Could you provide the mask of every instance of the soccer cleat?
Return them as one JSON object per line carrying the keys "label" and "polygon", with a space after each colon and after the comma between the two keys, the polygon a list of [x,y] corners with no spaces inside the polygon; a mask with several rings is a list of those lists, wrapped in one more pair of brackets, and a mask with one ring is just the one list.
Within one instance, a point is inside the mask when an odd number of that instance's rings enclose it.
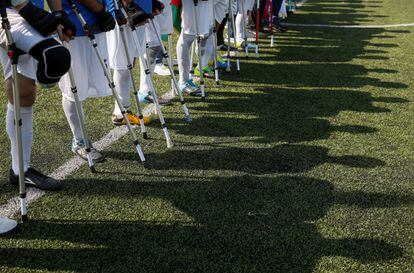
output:
{"label": "soccer cleat", "polygon": [[[86,148],[84,144],[84,141],[82,140],[76,141],[78,140],[73,139],[72,144],[72,152],[73,152],[82,158],[82,159],[87,160],[87,153]],[[96,148],[91,147],[90,153],[93,161],[96,162],[103,162],[105,158],[100,152],[95,149]]]}
{"label": "soccer cleat", "polygon": [[[139,92],[138,94],[139,100],[140,103],[147,104],[154,103],[154,98],[150,93],[150,92],[146,94],[143,94]],[[160,105],[172,105],[172,99],[157,98]]]}
{"label": "soccer cleat", "polygon": [[[214,78],[214,72],[211,68],[210,66],[205,66],[203,69],[203,76],[207,78]],[[200,77],[200,72],[197,66],[194,71],[194,76],[199,77]]]}
{"label": "soccer cleat", "polygon": [[[130,111],[127,111],[127,115],[131,125],[140,125],[140,120],[138,116],[134,114]],[[123,116],[119,117],[115,115],[112,115],[112,121],[115,126],[119,126],[126,125],[126,122]],[[149,124],[151,121],[151,120],[150,116],[144,116],[143,119],[145,125]]]}
{"label": "soccer cleat", "polygon": [[225,59],[224,59],[220,56],[218,56],[217,59],[217,63],[218,67],[222,69],[226,69],[227,67],[227,63]]}
{"label": "soccer cleat", "polygon": [[162,63],[157,63],[155,66],[154,71],[157,75],[164,76],[169,76],[171,75],[169,69]]}
{"label": "soccer cleat", "polygon": [[[33,168],[29,167],[27,171],[25,173],[25,185],[29,187],[35,187],[42,190],[50,191],[54,191],[58,190],[62,187],[62,183],[61,182],[43,174],[39,171]],[[10,184],[15,185],[19,185],[19,176],[14,174],[13,170],[10,170],[9,180]]]}
{"label": "soccer cleat", "polygon": [[[202,95],[201,91],[199,86],[198,86],[190,79],[183,83],[179,86],[181,92],[187,95],[196,96],[197,96],[201,97]],[[207,96],[207,92],[205,95]]]}

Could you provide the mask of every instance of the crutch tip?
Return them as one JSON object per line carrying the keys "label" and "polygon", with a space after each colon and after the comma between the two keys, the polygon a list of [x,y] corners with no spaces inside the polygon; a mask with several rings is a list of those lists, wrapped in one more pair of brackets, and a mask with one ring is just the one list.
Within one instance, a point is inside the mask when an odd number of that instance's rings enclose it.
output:
{"label": "crutch tip", "polygon": [[90,166],[89,168],[90,168],[91,173],[97,173],[97,172],[94,166]]}
{"label": "crutch tip", "polygon": [[21,218],[21,222],[23,223],[27,223],[29,220],[27,214],[26,215],[22,215]]}
{"label": "crutch tip", "polygon": [[142,134],[144,140],[145,138],[147,140],[149,138],[147,132],[143,132]]}
{"label": "crutch tip", "polygon": [[148,165],[147,161],[142,161],[143,167],[146,169],[150,168],[149,167],[149,163]]}
{"label": "crutch tip", "polygon": [[168,141],[167,142],[167,148],[169,148],[169,149],[174,147],[174,145],[172,141],[170,140]]}
{"label": "crutch tip", "polygon": [[218,81],[216,81],[216,85],[220,85],[220,82]]}

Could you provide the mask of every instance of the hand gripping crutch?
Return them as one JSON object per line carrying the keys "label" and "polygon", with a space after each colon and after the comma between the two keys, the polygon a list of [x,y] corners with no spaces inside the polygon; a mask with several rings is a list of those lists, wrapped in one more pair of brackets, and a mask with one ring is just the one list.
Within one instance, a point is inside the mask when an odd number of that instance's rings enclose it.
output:
{"label": "hand gripping crutch", "polygon": [[[86,133],[85,124],[82,108],[82,105],[79,99],[79,97],[72,69],[71,67],[68,72],[69,77],[71,86],[71,90],[74,97],[75,107],[80,127],[83,140],[84,140],[85,150],[87,154],[87,159],[88,165],[92,173],[96,172],[93,161],[91,151],[91,144],[89,139]],[[64,42],[65,48],[68,45]]]}
{"label": "hand gripping crutch", "polygon": [[152,17],[151,16],[150,21],[155,33],[161,46],[163,56],[167,62],[167,65],[169,69],[172,83],[173,85],[173,89],[177,90],[180,100],[185,116],[185,118],[187,122],[191,122],[192,120],[184,99],[182,92],[179,91],[179,85],[174,73],[171,57],[167,52],[161,39],[159,34],[160,34],[155,23],[154,22]]}
{"label": "hand gripping crutch", "polygon": [[212,5],[213,27],[213,53],[214,63],[215,81],[218,86],[220,81],[219,76],[219,69],[217,59],[217,31],[216,24],[215,11],[214,2],[215,1],[211,0]]}
{"label": "hand gripping crutch", "polygon": [[256,45],[255,52],[257,58],[259,54],[259,40],[260,22],[260,0],[257,0],[256,15],[256,34],[255,41]]}
{"label": "hand gripping crutch", "polygon": [[195,10],[194,14],[195,18],[196,36],[197,42],[198,58],[198,62],[200,74],[200,81],[201,99],[204,100],[205,98],[205,90],[204,73],[203,68],[202,57],[201,40],[202,38],[200,34],[199,15],[199,0],[194,0],[194,10]]}
{"label": "hand gripping crutch", "polygon": [[274,13],[273,6],[273,2],[274,1],[270,0],[269,14],[270,20],[270,27],[271,37],[270,46],[273,47],[274,45],[274,26],[273,11]]}
{"label": "hand gripping crutch", "polygon": [[141,132],[144,139],[148,139],[148,136],[145,124],[144,123],[144,119],[141,106],[139,101],[138,94],[138,90],[136,85],[135,78],[133,72],[133,66],[131,58],[129,53],[126,39],[125,28],[124,26],[126,22],[126,15],[122,13],[118,0],[113,0],[115,9],[115,14],[120,17],[116,19],[119,27],[119,31],[120,33],[122,46],[124,51],[127,62],[127,67],[129,72],[131,84],[133,89],[133,93],[137,107],[138,113],[138,117],[140,122]]}
{"label": "hand gripping crutch", "polygon": [[11,26],[7,16],[6,7],[0,7],[1,11],[2,23],[2,27],[5,32],[7,41],[8,51],[8,56],[10,60],[12,68],[13,92],[14,116],[15,129],[17,146],[18,157],[19,175],[19,192],[21,211],[21,222],[28,222],[26,196],[25,177],[23,159],[23,151],[22,136],[21,131],[22,121],[20,115],[20,94],[18,78],[18,72],[17,68],[19,56],[18,52],[18,48],[14,42],[11,31]]}
{"label": "hand gripping crutch", "polygon": [[98,46],[95,36],[86,22],[84,18],[77,8],[76,4],[74,4],[72,0],[68,0],[68,2],[71,6],[71,7],[79,21],[80,21],[85,33],[90,40],[91,44],[94,49],[96,56],[98,59],[105,76],[108,82],[108,84],[125,120],[126,121],[126,125],[133,141],[136,150],[142,162],[144,167],[147,167],[146,160],[143,152],[136,135],[129,121],[126,110],[123,106],[119,97],[115,90],[115,85],[111,78],[110,71],[105,64]]}
{"label": "hand gripping crutch", "polygon": [[232,1],[234,0],[229,0],[229,14],[231,14],[232,25],[232,29],[234,40],[233,38],[235,51],[236,61],[236,66],[237,72],[240,72],[240,67],[239,52],[237,44],[236,33],[236,29],[235,20],[232,7]]}
{"label": "hand gripping crutch", "polygon": [[142,63],[144,66],[144,72],[146,76],[149,80],[149,86],[151,90],[153,96],[155,108],[160,120],[162,130],[163,130],[166,139],[167,147],[168,148],[172,148],[174,145],[170,137],[167,126],[165,122],[164,116],[161,109],[158,99],[157,93],[155,87],[149,64],[149,59],[146,53],[142,51],[141,44],[138,37],[137,36],[137,32],[135,27],[131,27],[133,34],[133,39],[137,46],[139,58]]}
{"label": "hand gripping crutch", "polygon": [[245,52],[245,58],[248,59],[249,57],[248,39],[247,37],[246,20],[245,2],[245,0],[239,0],[241,3],[242,15],[243,25],[243,29]]}

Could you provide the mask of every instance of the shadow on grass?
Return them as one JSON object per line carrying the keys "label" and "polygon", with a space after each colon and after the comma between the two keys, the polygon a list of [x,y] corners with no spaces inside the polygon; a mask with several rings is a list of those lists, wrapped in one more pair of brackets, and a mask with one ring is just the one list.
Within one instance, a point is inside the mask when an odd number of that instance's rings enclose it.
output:
{"label": "shadow on grass", "polygon": [[208,116],[194,117],[191,126],[182,123],[178,120],[172,120],[171,128],[180,134],[196,136],[223,137],[256,137],[255,142],[266,143],[278,142],[295,143],[328,138],[332,132],[344,132],[354,134],[367,134],[377,132],[376,128],[352,124],[334,125],[324,118],[334,117],[343,111],[370,113],[386,113],[391,110],[382,107],[374,106],[374,102],[391,103],[406,103],[407,100],[394,97],[372,97],[371,93],[352,90],[332,90],[328,89],[314,90],[298,90],[286,88],[256,88],[257,93],[217,92],[215,99],[209,100],[207,106],[192,107],[194,111],[208,111]]}
{"label": "shadow on grass", "polygon": [[[247,148],[225,147],[202,149],[184,151],[180,150],[169,150],[164,153],[147,154],[147,159],[149,163],[149,168],[155,170],[191,170],[196,171],[200,170],[231,171],[254,174],[291,173],[306,172],[322,164],[331,163],[357,168],[373,168],[386,165],[383,161],[374,158],[368,157],[348,155],[340,156],[330,156],[327,148],[317,146],[301,145],[279,145],[272,148]],[[112,151],[108,153],[108,157],[120,160],[135,160],[134,154],[121,152]]]}
{"label": "shadow on grass", "polygon": [[[61,242],[67,247],[0,248],[0,266],[15,267],[31,269],[64,270],[80,272],[266,272],[312,272],[317,261],[325,256],[341,256],[351,258],[363,263],[387,261],[403,256],[403,249],[382,240],[359,238],[326,238],[321,235],[314,223],[325,215],[333,205],[350,206],[360,210],[380,208],[384,209],[413,204],[413,198],[409,195],[338,191],[330,182],[302,177],[261,178],[249,176],[215,177],[203,181],[191,180],[166,181],[139,183],[125,181],[79,180],[68,181],[69,187],[62,193],[64,198],[81,198],[92,193],[110,198],[119,196],[131,201],[128,206],[134,206],[134,199],[161,198],[192,219],[180,221],[63,221],[57,220],[33,221],[15,238],[29,240],[27,244],[47,242]],[[343,222],[332,228],[350,228],[355,223]],[[99,219],[100,209],[95,210],[91,218]],[[142,207],[136,206],[138,216]]]}

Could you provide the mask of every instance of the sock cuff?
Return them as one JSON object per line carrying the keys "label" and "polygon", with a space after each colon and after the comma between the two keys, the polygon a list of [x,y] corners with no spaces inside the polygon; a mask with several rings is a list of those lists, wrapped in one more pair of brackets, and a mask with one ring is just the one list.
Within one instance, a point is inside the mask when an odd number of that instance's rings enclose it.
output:
{"label": "sock cuff", "polygon": [[23,114],[33,114],[33,106],[28,106],[30,107],[20,107],[20,113]]}

